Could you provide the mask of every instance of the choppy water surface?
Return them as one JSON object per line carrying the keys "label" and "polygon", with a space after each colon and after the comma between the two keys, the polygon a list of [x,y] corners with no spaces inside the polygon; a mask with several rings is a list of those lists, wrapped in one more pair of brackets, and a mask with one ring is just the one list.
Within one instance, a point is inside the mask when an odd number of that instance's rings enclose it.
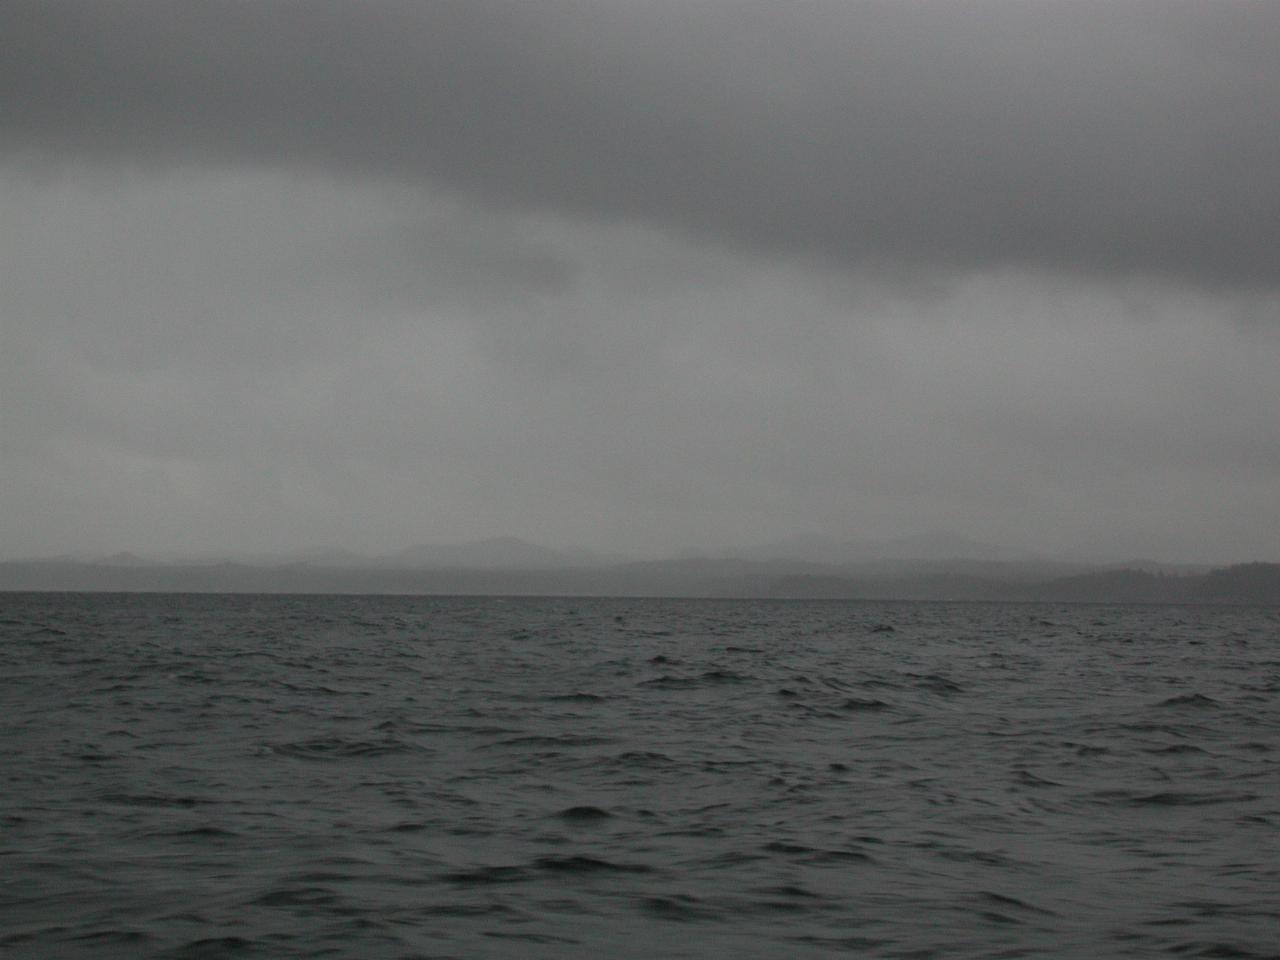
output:
{"label": "choppy water surface", "polygon": [[843,953],[871,957],[1277,957],[1280,945],[1280,610],[1222,608],[443,598],[0,595],[0,957],[806,957]]}

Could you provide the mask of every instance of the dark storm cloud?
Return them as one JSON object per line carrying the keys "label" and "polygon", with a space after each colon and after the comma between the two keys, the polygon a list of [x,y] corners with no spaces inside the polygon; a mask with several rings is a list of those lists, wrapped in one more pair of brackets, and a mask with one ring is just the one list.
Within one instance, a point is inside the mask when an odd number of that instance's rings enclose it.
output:
{"label": "dark storm cloud", "polygon": [[[27,171],[42,171],[52,158],[160,166],[250,163],[446,186],[487,201],[603,220],[644,220],[749,249],[810,255],[865,268],[965,271],[1011,265],[1109,275],[1146,275],[1208,287],[1274,287],[1280,278],[1280,123],[1280,5],[1267,3],[1098,3],[596,2],[265,3],[9,2],[0,5],[0,138],[10,159]],[[559,283],[556,264],[528,263],[528,269]]]}

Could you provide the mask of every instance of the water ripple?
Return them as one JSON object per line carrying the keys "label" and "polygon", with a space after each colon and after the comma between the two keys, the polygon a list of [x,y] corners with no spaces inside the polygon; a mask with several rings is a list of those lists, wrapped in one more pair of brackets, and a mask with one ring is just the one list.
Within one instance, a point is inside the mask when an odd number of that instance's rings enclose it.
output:
{"label": "water ripple", "polygon": [[1280,823],[1280,622],[1273,611],[1229,608],[807,602],[0,594],[0,957],[10,958],[407,957],[823,957],[1275,957],[1276,826]]}

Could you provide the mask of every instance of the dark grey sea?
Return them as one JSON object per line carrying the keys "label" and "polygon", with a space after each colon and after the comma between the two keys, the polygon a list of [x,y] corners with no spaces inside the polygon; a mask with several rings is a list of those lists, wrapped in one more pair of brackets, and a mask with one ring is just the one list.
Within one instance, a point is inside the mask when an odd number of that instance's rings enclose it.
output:
{"label": "dark grey sea", "polygon": [[348,958],[1237,957],[1280,957],[1280,609],[1216,607],[409,597],[0,594],[0,956],[6,958]]}

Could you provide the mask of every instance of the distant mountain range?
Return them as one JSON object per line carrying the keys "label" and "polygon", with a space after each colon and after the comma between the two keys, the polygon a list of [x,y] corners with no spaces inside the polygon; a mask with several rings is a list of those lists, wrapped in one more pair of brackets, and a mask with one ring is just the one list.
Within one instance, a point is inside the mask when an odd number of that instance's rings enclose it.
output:
{"label": "distant mountain range", "polygon": [[1030,581],[1122,568],[1154,573],[1207,573],[1208,565],[1176,565],[1144,560],[1105,564],[1059,559],[985,543],[948,532],[887,539],[850,539],[811,534],[709,553],[691,552],[663,560],[637,561],[624,555],[552,548],[509,536],[458,543],[431,543],[415,545],[391,554],[371,556],[344,549],[318,549],[284,553],[148,558],[129,552],[100,555],[67,555],[24,562],[56,562],[122,567],[241,565],[266,568],[301,565],[330,569],[482,570],[489,571],[568,570],[626,565],[681,564],[690,561],[762,564],[779,573],[837,572],[848,577],[878,579],[925,574],[962,574],[1001,580]]}
{"label": "distant mountain range", "polygon": [[619,559],[585,551],[563,551],[535,544],[513,537],[501,537],[453,545],[419,545],[375,561],[378,566],[401,567],[419,569],[466,569],[489,570],[512,569],[537,570],[593,567],[615,562]]}
{"label": "distant mountain range", "polygon": [[858,564],[882,561],[1019,561],[1033,559],[1032,555],[973,540],[955,534],[943,532],[932,534],[889,539],[843,539],[820,535],[801,535],[732,552],[728,555],[742,559],[762,561],[803,561],[826,564]]}
{"label": "distant mountain range", "polygon": [[1083,602],[1280,603],[1280,564],[1254,563],[1214,569],[1140,562],[1127,565],[1090,565],[1015,555],[965,539],[914,538],[890,541],[845,541],[817,537],[792,539],[739,551],[728,556],[636,561],[585,552],[561,551],[509,537],[456,545],[422,545],[376,559],[342,551],[224,561],[155,562],[127,553],[94,558],[65,558],[0,562],[0,590],[478,594],[601,595],[720,597],[1078,601]]}

